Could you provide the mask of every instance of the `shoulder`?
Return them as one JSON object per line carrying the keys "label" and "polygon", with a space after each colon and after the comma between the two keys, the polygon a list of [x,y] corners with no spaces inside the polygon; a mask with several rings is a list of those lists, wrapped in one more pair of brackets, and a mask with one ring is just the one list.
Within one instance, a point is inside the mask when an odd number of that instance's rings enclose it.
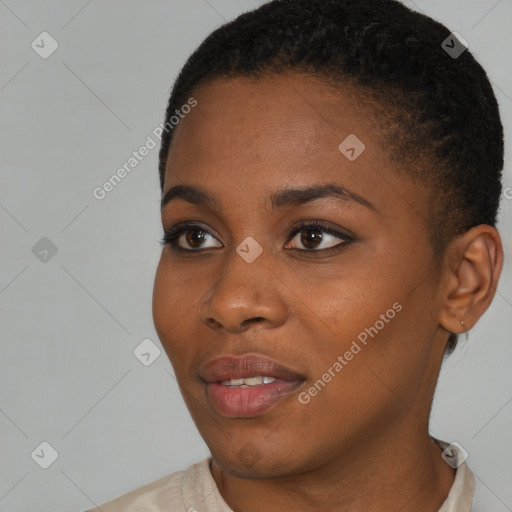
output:
{"label": "shoulder", "polygon": [[[156,512],[169,510],[169,506],[173,505],[172,510],[187,510],[189,500],[196,501],[201,500],[204,487],[213,481],[209,467],[209,457],[190,466],[186,469],[178,471],[136,489],[85,512]],[[189,494],[192,489],[192,495]]]}

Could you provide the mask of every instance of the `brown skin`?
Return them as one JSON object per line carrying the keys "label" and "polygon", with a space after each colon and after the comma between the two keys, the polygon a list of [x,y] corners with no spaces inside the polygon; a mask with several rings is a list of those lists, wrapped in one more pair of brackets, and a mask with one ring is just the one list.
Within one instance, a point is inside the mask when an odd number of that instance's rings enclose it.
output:
{"label": "brown skin", "polygon": [[[349,92],[335,91],[315,78],[290,74],[252,80],[241,78],[208,82],[193,93],[198,103],[175,130],[167,165],[164,192],[179,184],[197,185],[218,196],[222,209],[212,211],[177,198],[162,208],[163,229],[187,220],[201,222],[212,233],[198,247],[182,236],[179,245],[191,250],[206,247],[204,254],[181,253],[165,245],[155,278],[153,314],[157,332],[173,366],[188,409],[213,455],[212,474],[225,501],[237,512],[294,510],[317,511],[437,511],[449,492],[455,473],[441,458],[441,451],[428,435],[428,420],[433,395],[449,332],[463,332],[472,327],[491,303],[501,268],[503,253],[498,232],[481,224],[454,240],[441,258],[435,255],[429,239],[427,187],[396,175],[370,117],[364,115]],[[307,377],[300,390],[260,416],[242,419],[222,416],[208,404],[198,368],[207,361],[225,354],[261,353]],[[278,189],[336,182],[374,204],[376,211],[355,202],[326,197],[298,206],[271,211],[267,197]],[[297,395],[311,387],[365,329],[373,325],[397,301],[404,308],[307,404],[300,403]],[[353,236],[355,241],[330,254],[321,250],[344,241],[322,231],[322,246],[300,234],[288,238],[296,221],[317,219]],[[341,154],[337,145],[353,132],[367,147],[353,163]],[[250,265],[235,252],[238,245],[250,235],[264,248],[262,254]],[[259,316],[260,322],[245,322]]]}

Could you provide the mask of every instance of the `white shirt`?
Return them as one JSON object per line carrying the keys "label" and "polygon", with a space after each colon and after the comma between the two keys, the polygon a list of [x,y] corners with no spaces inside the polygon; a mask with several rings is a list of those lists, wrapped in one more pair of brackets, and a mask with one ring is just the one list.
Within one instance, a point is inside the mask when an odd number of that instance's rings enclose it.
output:
{"label": "white shirt", "polygon": [[[210,470],[211,456],[190,466],[184,470],[178,471],[153,482],[86,512],[213,512],[233,512],[222,497],[217,487]],[[457,447],[452,445],[458,465],[454,481],[449,493],[445,501],[438,512],[470,512],[473,502],[475,483],[473,475],[466,463],[462,461],[463,455]],[[436,441],[443,450],[450,445],[441,441]]]}

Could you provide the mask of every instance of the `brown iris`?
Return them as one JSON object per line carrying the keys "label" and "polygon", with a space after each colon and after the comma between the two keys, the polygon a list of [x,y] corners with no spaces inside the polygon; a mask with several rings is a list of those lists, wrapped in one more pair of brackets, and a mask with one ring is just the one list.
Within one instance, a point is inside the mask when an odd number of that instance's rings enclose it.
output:
{"label": "brown iris", "polygon": [[[316,248],[320,244],[322,240],[322,229],[312,228],[310,229],[306,229],[302,231],[301,238],[301,243],[306,247],[310,249]],[[313,243],[313,248],[308,244]]]}
{"label": "brown iris", "polygon": [[200,248],[201,247],[201,243],[204,242],[205,238],[206,231],[202,230],[189,230],[186,234],[186,239],[188,244],[192,247],[196,248]]}

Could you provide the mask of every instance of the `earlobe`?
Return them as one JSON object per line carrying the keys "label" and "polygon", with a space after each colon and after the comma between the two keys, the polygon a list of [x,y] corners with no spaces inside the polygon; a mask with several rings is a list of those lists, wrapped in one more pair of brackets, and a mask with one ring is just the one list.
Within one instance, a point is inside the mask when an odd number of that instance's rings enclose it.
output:
{"label": "earlobe", "polygon": [[495,293],[503,262],[503,250],[499,233],[495,228],[487,225],[480,225],[472,228],[455,239],[446,251],[442,295],[442,306],[439,318],[439,324],[446,330],[453,333],[462,333],[472,328],[491,303]]}

